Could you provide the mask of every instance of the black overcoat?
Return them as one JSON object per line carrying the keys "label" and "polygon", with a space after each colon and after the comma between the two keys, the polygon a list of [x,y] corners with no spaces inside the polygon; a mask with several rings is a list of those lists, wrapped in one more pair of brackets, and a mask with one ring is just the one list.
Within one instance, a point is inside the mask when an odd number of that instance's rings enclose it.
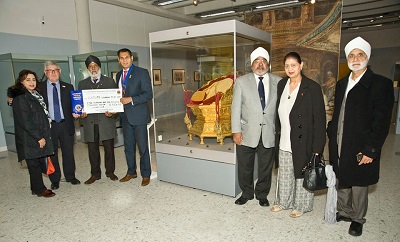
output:
{"label": "black overcoat", "polygon": [[[340,110],[349,79],[349,75],[337,82],[336,86],[335,101],[335,107],[332,119],[328,125],[327,132],[329,140],[329,158],[338,179],[340,187],[361,186],[365,186],[372,185],[378,182],[379,176],[381,149],[389,131],[392,109],[394,101],[393,83],[388,78],[375,74],[368,68],[357,84],[349,91],[346,99],[341,153],[339,163],[338,145],[337,141],[338,125]],[[371,164],[358,165],[356,155],[360,152],[373,159]]]}
{"label": "black overcoat", "polygon": [[[303,75],[302,79],[296,99],[289,116],[291,129],[290,136],[294,169],[294,174],[296,179],[303,178],[302,170],[310,160],[313,153],[323,153],[326,140],[326,120],[325,107],[321,88],[319,84]],[[278,154],[280,141],[281,127],[278,112],[277,111],[276,120],[276,151]],[[283,78],[278,84],[278,94],[276,111],[278,108],[283,91],[288,79],[289,78]],[[279,157],[276,154],[276,165],[279,161]]]}
{"label": "black overcoat", "polygon": [[[12,106],[13,110],[15,130],[15,140],[18,158],[18,162],[27,159],[34,159],[53,155],[53,146],[51,138],[49,120],[38,100],[28,91],[25,89],[16,89],[8,88],[8,96],[13,98]],[[46,140],[45,146],[41,149],[38,141],[43,138]]]}

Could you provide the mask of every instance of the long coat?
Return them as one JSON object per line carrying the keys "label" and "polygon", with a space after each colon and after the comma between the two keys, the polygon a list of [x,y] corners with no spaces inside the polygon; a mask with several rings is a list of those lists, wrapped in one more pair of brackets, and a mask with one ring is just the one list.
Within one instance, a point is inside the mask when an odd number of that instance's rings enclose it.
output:
{"label": "long coat", "polygon": [[[298,179],[303,178],[302,170],[310,160],[313,153],[322,153],[326,142],[326,119],[324,102],[320,85],[314,81],[302,75],[302,79],[296,99],[289,115],[289,120],[291,128],[290,137],[295,178]],[[278,96],[276,108],[278,110],[281,97],[288,79],[289,78],[283,78],[278,84]],[[276,120],[276,147],[279,147],[281,128],[279,116],[277,111]],[[276,163],[278,163],[279,158],[276,154]],[[277,148],[277,154],[279,153]]]}
{"label": "long coat", "polygon": [[[38,100],[28,91],[25,89],[13,89],[9,88],[8,95],[13,98],[12,104],[15,129],[15,138],[18,160],[19,161],[27,159],[34,159],[49,156],[53,154],[53,146],[51,138],[49,120]],[[44,138],[46,142],[44,147],[40,149],[39,142],[40,139]]]}
{"label": "long coat", "polygon": [[270,148],[275,146],[275,127],[274,122],[276,113],[275,108],[277,96],[277,84],[281,78],[273,74],[267,73],[269,82],[268,85],[269,93],[264,110],[262,109],[255,77],[253,73],[249,73],[236,79],[234,86],[233,97],[231,108],[231,121],[232,133],[242,133],[243,138],[242,145],[254,148],[258,145],[261,134],[264,148]]}
{"label": "long coat", "polygon": [[[100,113],[98,114],[89,114],[86,118],[82,119],[82,122],[84,130],[84,138],[86,142],[94,142],[94,125],[96,122],[99,126],[99,141],[109,140],[115,138],[116,134],[116,121],[114,117],[106,117],[104,113]],[[108,77],[101,75],[99,82],[95,84],[91,81],[91,76],[82,81],[78,85],[78,90],[103,89],[109,89],[118,88],[114,80]]]}
{"label": "long coat", "polygon": [[[337,141],[338,127],[338,121],[341,107],[349,79],[349,75],[337,82],[336,86],[335,101],[335,108],[332,119],[328,125],[327,132],[329,140],[329,147],[330,159],[339,182],[340,187],[359,186],[366,186],[374,184],[378,182],[379,176],[381,149],[389,131],[392,109],[394,101],[393,83],[388,78],[375,74],[368,68],[363,76],[355,86],[348,92],[345,105],[344,121],[341,154],[338,154],[338,145]],[[373,159],[371,164],[358,165],[356,155],[360,152]]]}
{"label": "long coat", "polygon": [[[128,121],[131,125],[143,125],[149,123],[151,120],[149,109],[147,103],[153,98],[153,94],[151,80],[147,69],[135,66],[134,66],[129,76],[126,77],[127,81],[125,93],[125,96],[132,97],[133,102],[124,105],[124,111],[123,116],[127,115],[126,116]],[[119,71],[116,77],[121,87],[121,78],[123,70]]]}

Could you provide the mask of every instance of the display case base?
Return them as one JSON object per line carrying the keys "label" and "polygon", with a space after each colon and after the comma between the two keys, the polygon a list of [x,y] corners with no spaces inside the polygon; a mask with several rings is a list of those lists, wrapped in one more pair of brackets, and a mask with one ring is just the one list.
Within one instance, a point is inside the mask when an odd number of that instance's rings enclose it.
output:
{"label": "display case base", "polygon": [[227,163],[197,158],[162,153],[156,152],[157,162],[157,175],[159,180],[164,181],[208,191],[230,196],[234,197],[240,193],[241,191],[238,184],[237,175],[237,167],[236,163]]}

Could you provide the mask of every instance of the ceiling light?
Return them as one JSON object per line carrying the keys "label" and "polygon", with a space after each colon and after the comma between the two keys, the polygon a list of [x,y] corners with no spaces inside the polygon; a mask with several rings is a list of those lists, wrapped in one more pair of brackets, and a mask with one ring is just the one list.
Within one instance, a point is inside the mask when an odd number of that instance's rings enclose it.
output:
{"label": "ceiling light", "polygon": [[199,1],[200,0],[193,0],[193,5],[196,6],[198,5]]}
{"label": "ceiling light", "polygon": [[291,1],[290,1],[278,3],[271,4],[265,5],[256,6],[255,8],[257,9],[268,8],[280,6],[282,6],[294,3],[298,3],[300,1],[298,0],[293,0]]}
{"label": "ceiling light", "polygon": [[228,14],[234,13],[237,11],[232,10],[231,11],[219,12],[208,14],[201,15],[200,17],[203,18],[218,16]]}
{"label": "ceiling light", "polygon": [[153,4],[160,6],[164,6],[180,2],[185,1],[187,0],[169,0],[165,1],[158,1]]}
{"label": "ceiling light", "polygon": [[310,3],[313,4],[317,1],[315,0],[310,0]]}

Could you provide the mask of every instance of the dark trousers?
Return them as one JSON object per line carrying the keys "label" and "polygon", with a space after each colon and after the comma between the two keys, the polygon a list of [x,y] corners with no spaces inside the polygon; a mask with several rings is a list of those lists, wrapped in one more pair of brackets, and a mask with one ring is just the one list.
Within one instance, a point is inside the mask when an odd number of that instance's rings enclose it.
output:
{"label": "dark trousers", "polygon": [[368,205],[368,186],[362,187],[357,186],[353,186],[349,188],[343,188],[337,189],[337,194],[338,198],[337,203],[337,210],[340,215],[351,218],[352,220],[362,224],[366,222],[365,216],[366,216]]}
{"label": "dark trousers", "polygon": [[59,142],[62,153],[63,171],[65,179],[69,181],[75,178],[75,162],[73,150],[74,142],[74,134],[70,135],[67,131],[67,126],[65,121],[60,123],[52,122],[51,127],[51,134],[53,145],[54,150],[54,154],[51,159],[55,168],[55,172],[49,176],[50,180],[54,183],[58,183],[61,178],[61,174],[60,165],[58,157],[58,144]]}
{"label": "dark trousers", "polygon": [[[242,196],[246,198],[250,199],[254,198],[254,194],[258,200],[262,199],[266,199],[269,193],[271,185],[272,169],[274,161],[274,147],[270,148],[265,148],[262,143],[261,137],[258,146],[254,148],[249,147],[242,145],[236,145],[238,166],[238,177],[239,185],[242,190]],[[255,157],[256,153],[258,158],[258,180],[254,189],[254,169]]]}
{"label": "dark trousers", "polygon": [[26,159],[27,166],[29,171],[30,179],[30,183],[31,191],[36,194],[38,194],[46,190],[47,190],[43,182],[42,171],[42,165],[40,159],[45,159],[43,156],[42,158],[32,159]]}
{"label": "dark trousers", "polygon": [[128,121],[125,115],[123,115],[123,125],[124,145],[124,149],[128,167],[127,175],[128,174],[132,175],[137,173],[136,156],[136,144],[139,148],[140,160],[140,169],[142,177],[150,177],[151,173],[150,157],[149,152],[148,141],[147,124],[139,125],[131,125]]}
{"label": "dark trousers", "polygon": [[[99,125],[95,123],[94,128],[94,142],[88,142],[88,147],[89,159],[91,166],[91,176],[101,177],[101,170],[100,166],[101,162],[100,150],[99,148],[100,144],[99,137]],[[107,176],[115,172],[115,166],[114,143],[114,139],[110,139],[108,140],[103,140],[102,142],[104,150],[104,160],[106,172],[105,173]]]}

